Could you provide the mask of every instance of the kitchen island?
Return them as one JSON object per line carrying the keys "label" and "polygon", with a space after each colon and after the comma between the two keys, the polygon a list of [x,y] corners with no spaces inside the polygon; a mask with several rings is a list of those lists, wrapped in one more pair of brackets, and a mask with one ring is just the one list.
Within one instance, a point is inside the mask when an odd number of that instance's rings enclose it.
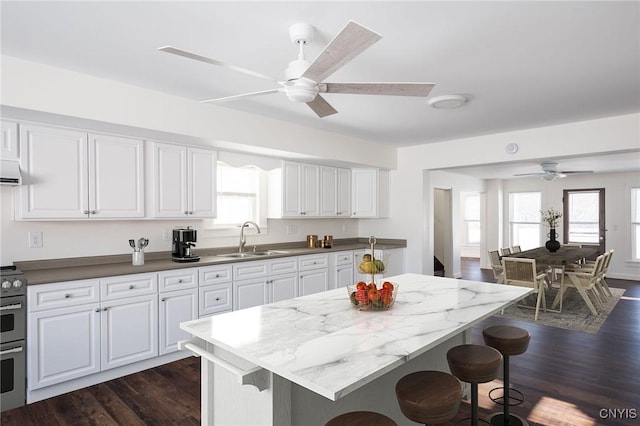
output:
{"label": "kitchen island", "polygon": [[182,346],[202,356],[202,425],[322,425],[337,414],[355,410],[368,410],[380,412],[403,424],[410,424],[399,411],[395,398],[395,382],[409,372],[425,369],[448,371],[446,352],[450,347],[469,342],[469,329],[476,323],[526,296],[532,289],[413,274],[403,274],[389,279],[400,286],[395,306],[387,311],[370,312],[354,310],[344,288],[183,323],[181,327],[195,338]]}

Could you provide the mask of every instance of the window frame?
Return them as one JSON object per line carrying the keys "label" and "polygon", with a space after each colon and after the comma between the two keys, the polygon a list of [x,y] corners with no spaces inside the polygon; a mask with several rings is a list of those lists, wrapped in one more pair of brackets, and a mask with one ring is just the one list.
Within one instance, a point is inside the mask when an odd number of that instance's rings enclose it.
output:
{"label": "window frame", "polygon": [[630,207],[631,243],[631,262],[640,262],[640,250],[636,250],[640,247],[640,211],[635,210],[640,200],[640,187],[632,187],[630,193],[631,199]]}
{"label": "window frame", "polygon": [[[464,235],[464,240],[463,245],[471,247],[479,247],[482,240],[481,229],[481,193],[468,193],[463,195],[463,210],[462,214],[463,218],[463,223],[465,224]],[[468,219],[467,216],[468,211],[467,208],[467,201],[469,198],[473,198],[477,199],[477,206],[478,210],[477,213],[477,219]],[[470,234],[470,227],[472,224],[476,224],[480,234],[477,242],[471,242],[469,238]]]}
{"label": "window frame", "polygon": [[[514,225],[535,225],[537,229],[538,241],[536,247],[541,246],[542,242],[541,236],[542,232],[542,227],[540,211],[542,208],[542,191],[517,191],[508,193],[508,222],[509,226],[508,239],[509,241],[508,246],[512,247],[519,244],[523,249],[527,249],[528,247],[520,241],[515,241]],[[514,212],[514,197],[518,194],[538,194],[539,200],[538,208],[536,209],[537,215],[533,221],[517,221],[513,220]]]}

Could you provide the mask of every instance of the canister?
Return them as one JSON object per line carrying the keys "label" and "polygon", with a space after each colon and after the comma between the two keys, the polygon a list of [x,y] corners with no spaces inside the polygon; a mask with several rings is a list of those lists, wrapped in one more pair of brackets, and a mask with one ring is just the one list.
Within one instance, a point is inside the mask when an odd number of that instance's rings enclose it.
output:
{"label": "canister", "polygon": [[316,235],[307,235],[307,247],[310,248],[316,248],[318,244],[318,236]]}

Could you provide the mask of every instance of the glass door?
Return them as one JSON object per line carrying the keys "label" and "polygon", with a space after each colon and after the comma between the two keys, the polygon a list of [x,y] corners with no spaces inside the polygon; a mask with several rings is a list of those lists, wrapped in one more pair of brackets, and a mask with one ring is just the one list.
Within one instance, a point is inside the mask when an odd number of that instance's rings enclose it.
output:
{"label": "glass door", "polygon": [[590,246],[598,248],[598,254],[604,253],[606,249],[605,208],[605,188],[599,188],[595,189],[563,190],[563,206],[564,210],[563,215],[564,243],[575,244],[580,244],[584,246]]}

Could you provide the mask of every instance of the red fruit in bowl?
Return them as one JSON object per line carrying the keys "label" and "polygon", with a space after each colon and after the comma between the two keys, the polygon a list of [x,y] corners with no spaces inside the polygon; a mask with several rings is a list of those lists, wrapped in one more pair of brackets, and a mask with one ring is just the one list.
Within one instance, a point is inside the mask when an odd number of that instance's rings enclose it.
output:
{"label": "red fruit in bowl", "polygon": [[358,289],[356,290],[355,299],[361,304],[368,304],[369,302],[368,293],[367,295],[368,290],[366,289]]}

